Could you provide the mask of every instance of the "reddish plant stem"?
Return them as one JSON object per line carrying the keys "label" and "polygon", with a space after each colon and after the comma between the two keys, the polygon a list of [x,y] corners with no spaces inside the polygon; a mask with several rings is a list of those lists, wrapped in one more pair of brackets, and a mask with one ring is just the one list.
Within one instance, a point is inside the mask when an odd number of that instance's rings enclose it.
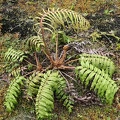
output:
{"label": "reddish plant stem", "polygon": [[59,59],[59,64],[63,64],[66,57],[66,54],[69,47],[70,46],[66,45],[63,47],[63,54],[60,60]]}
{"label": "reddish plant stem", "polygon": [[45,39],[44,35],[45,37],[44,33],[43,22],[43,20],[46,14],[44,15],[43,15],[40,21],[40,25],[42,37],[44,44],[45,52],[48,57],[48,58],[53,64],[53,60],[51,56],[48,48],[46,43]]}
{"label": "reddish plant stem", "polygon": [[68,64],[72,62],[78,61],[79,59],[80,58],[72,60],[71,60],[65,63]]}
{"label": "reddish plant stem", "polygon": [[58,61],[59,60],[58,57],[58,35],[57,33],[56,42],[56,60]]}
{"label": "reddish plant stem", "polygon": [[48,59],[50,60],[51,64],[54,64],[54,61],[52,57],[50,56],[52,55],[49,56],[44,49],[42,50]]}

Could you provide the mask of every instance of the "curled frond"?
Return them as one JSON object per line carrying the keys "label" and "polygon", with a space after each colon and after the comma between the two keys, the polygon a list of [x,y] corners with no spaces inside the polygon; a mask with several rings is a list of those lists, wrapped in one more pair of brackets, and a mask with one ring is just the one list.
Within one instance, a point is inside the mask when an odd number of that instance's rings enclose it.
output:
{"label": "curled frond", "polygon": [[115,94],[118,90],[118,86],[116,85],[115,81],[114,81],[110,78],[108,74],[106,74],[104,70],[100,70],[100,69],[94,66],[87,61],[88,62],[82,61],[81,62],[81,66],[77,67],[76,66],[76,71],[75,69],[77,77],[80,78],[80,79],[82,83],[83,84],[87,87],[90,86],[90,89],[93,90],[94,90],[95,94],[96,92],[98,96],[104,101],[109,104],[112,104],[114,99]]}
{"label": "curled frond", "polygon": [[106,71],[104,72],[110,75],[110,77],[111,77],[115,70],[115,66],[113,62],[114,61],[111,61],[108,57],[95,54],[82,54],[81,53],[80,58],[79,60],[81,64],[81,60],[85,62],[87,62],[87,61],[96,67],[100,69]]}
{"label": "curled frond", "polygon": [[76,33],[77,31],[77,33],[81,31],[88,30],[90,28],[90,24],[83,16],[76,12],[71,10],[63,9],[53,9],[49,10],[48,8],[48,11],[43,11],[42,15],[40,12],[40,17],[36,17],[40,20],[40,24],[36,24],[39,25],[42,27],[43,27],[44,30],[47,30],[53,33],[53,32],[57,31],[55,30],[61,28],[63,29],[67,29],[71,30],[72,28]]}
{"label": "curled frond", "polygon": [[19,102],[17,100],[21,92],[21,85],[23,85],[23,81],[27,80],[22,76],[18,76],[13,80],[12,80],[7,91],[6,95],[5,96],[5,100],[4,105],[6,109],[6,111],[11,112],[12,112],[12,111],[15,107],[15,105]]}
{"label": "curled frond", "polygon": [[40,50],[41,52],[41,47],[45,46],[44,45],[44,44],[40,36],[33,36],[29,38],[27,42],[28,47],[32,50],[35,51],[39,52]]}

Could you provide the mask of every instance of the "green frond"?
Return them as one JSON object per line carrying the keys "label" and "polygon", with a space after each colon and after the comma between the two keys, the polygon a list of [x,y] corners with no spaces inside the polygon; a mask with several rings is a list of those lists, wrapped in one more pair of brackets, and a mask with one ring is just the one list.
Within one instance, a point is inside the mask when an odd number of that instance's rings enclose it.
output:
{"label": "green frond", "polygon": [[6,111],[11,112],[12,112],[12,111],[15,107],[18,102],[17,100],[21,92],[21,85],[23,85],[23,81],[27,80],[22,76],[18,76],[13,80],[12,80],[10,84],[6,94],[5,97],[4,105],[6,109]]}
{"label": "green frond", "polygon": [[76,67],[75,71],[77,76],[82,82],[83,85],[84,83],[85,87],[91,86],[89,87],[91,88],[89,89],[94,90],[95,94],[96,92],[98,96],[104,101],[109,104],[112,104],[114,99],[114,97],[118,89],[118,87],[115,82],[116,81],[114,81],[110,78],[108,74],[106,74],[104,70],[100,70],[100,69],[94,66],[90,63],[87,61],[81,60],[81,66],[77,67]]}
{"label": "green frond", "polygon": [[68,109],[69,113],[73,112],[72,111],[73,105],[74,103],[69,95],[68,96],[66,92],[65,91],[65,90],[67,86],[66,87],[66,82],[64,78],[59,76],[58,75],[58,79],[59,79],[57,83],[57,88],[55,92],[57,98],[61,101],[62,101],[64,106]]}
{"label": "green frond", "polygon": [[5,60],[9,62],[21,62],[25,59],[23,58],[27,58],[27,57],[23,51],[19,50],[15,50],[11,47],[12,48],[9,48],[7,52],[5,54]]}
{"label": "green frond", "polygon": [[39,18],[42,24],[42,26],[45,30],[47,27],[47,31],[48,30],[51,32],[55,32],[55,30],[56,30],[60,27],[62,27],[64,29],[72,29],[76,32],[85,31],[83,30],[88,30],[90,28],[90,24],[83,16],[76,12],[71,10],[63,9],[53,9],[49,10],[48,8],[48,11],[43,11],[43,13],[42,15],[41,13]]}
{"label": "green frond", "polygon": [[31,96],[36,95],[37,95],[39,87],[40,87],[41,79],[43,77],[43,73],[38,72],[34,72],[28,79],[27,84],[27,94]]}
{"label": "green frond", "polygon": [[48,72],[44,74],[43,78],[41,78],[41,85],[40,85],[36,99],[36,103],[35,105],[36,109],[36,113],[38,120],[48,118],[46,119],[50,119],[52,115],[52,112],[54,108],[54,91],[56,87],[56,83],[58,74],[58,72],[46,71]]}
{"label": "green frond", "polygon": [[32,50],[35,51],[40,52],[41,51],[41,47],[45,46],[44,45],[44,44],[40,36],[33,36],[29,38],[27,42],[28,47]]}
{"label": "green frond", "polygon": [[87,61],[98,68],[102,70],[102,68],[105,72],[105,73],[110,75],[111,78],[115,70],[115,66],[113,62],[114,61],[111,61],[108,57],[95,54],[81,54],[80,57],[79,61],[81,64],[81,60],[85,62],[87,62]]}
{"label": "green frond", "polygon": [[19,67],[13,70],[11,69],[12,70],[10,74],[10,76],[16,77],[21,75],[21,68]]}

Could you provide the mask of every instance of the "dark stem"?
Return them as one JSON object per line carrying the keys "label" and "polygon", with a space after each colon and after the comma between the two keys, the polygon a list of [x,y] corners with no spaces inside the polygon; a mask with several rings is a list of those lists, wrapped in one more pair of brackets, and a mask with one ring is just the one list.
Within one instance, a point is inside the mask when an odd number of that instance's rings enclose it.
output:
{"label": "dark stem", "polygon": [[56,59],[58,62],[58,35],[57,33],[56,42]]}
{"label": "dark stem", "polygon": [[42,69],[42,65],[41,65],[37,56],[37,53],[35,51],[35,57],[37,68],[36,70],[39,71],[43,70]]}

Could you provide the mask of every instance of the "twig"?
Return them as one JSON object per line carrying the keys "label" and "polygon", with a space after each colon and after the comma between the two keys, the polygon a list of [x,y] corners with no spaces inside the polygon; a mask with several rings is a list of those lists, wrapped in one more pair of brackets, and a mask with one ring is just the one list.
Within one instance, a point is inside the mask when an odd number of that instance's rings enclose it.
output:
{"label": "twig", "polygon": [[37,58],[37,53],[35,51],[35,58],[37,66],[37,71],[41,71],[42,70],[42,66],[40,62],[39,61],[38,56]]}
{"label": "twig", "polygon": [[62,71],[62,73],[71,79],[75,82],[77,81],[69,75]]}
{"label": "twig", "polygon": [[34,64],[33,64],[25,59],[26,62],[36,67],[38,66]]}
{"label": "twig", "polygon": [[71,60],[65,63],[68,64],[72,62],[78,61],[79,59],[80,58],[72,60]]}
{"label": "twig", "polygon": [[66,81],[67,87],[68,85],[68,90],[70,91],[69,81],[68,83],[68,81],[62,73],[63,72],[59,71],[61,75],[62,77],[63,75],[63,77]]}
{"label": "twig", "polygon": [[65,61],[66,64],[70,59],[75,57],[77,55],[75,54],[73,55],[72,55],[66,60]]}
{"label": "twig", "polygon": [[58,35],[57,33],[56,42],[56,59],[58,62]]}
{"label": "twig", "polygon": [[35,70],[32,71],[24,75],[24,77],[25,77],[34,72]]}
{"label": "twig", "polygon": [[72,70],[76,68],[74,66],[70,66],[60,65],[61,66],[57,68],[60,69],[64,69],[62,70],[67,69],[71,69]]}
{"label": "twig", "polygon": [[48,59],[50,60],[51,64],[54,64],[54,61],[52,57],[48,55],[44,49],[42,49],[42,50]]}

